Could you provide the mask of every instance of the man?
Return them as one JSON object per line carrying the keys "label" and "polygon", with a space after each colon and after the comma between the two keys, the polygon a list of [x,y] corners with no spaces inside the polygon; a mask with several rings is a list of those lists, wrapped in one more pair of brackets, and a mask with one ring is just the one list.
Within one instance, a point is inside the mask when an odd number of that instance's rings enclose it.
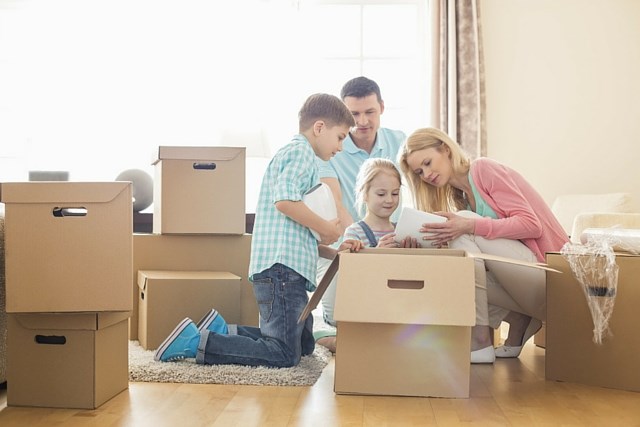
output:
{"label": "man", "polygon": [[[344,83],[341,92],[341,98],[355,118],[356,125],[343,142],[343,150],[326,162],[319,161],[320,180],[330,187],[336,201],[338,215],[343,230],[352,223],[361,220],[362,216],[357,210],[355,204],[355,180],[362,164],[369,158],[387,158],[397,164],[397,154],[406,137],[403,132],[380,127],[380,118],[385,108],[378,83],[361,75]],[[326,323],[335,326],[333,318],[336,278],[334,279],[322,297],[323,316]],[[331,331],[317,331],[316,342],[335,352],[335,333]],[[317,275],[318,284],[325,273],[331,261],[320,258]],[[397,211],[392,218],[397,219]]]}
{"label": "man", "polygon": [[380,117],[383,113],[385,107],[381,95],[380,89],[376,82],[365,77],[358,77],[346,82],[341,91],[341,98],[353,115],[357,124],[343,142],[343,150],[327,162],[323,162],[319,165],[321,181],[326,183],[332,189],[336,202],[339,216],[343,230],[352,223],[361,219],[361,215],[357,211],[355,204],[355,179],[362,164],[369,158],[388,158],[396,163],[397,154],[406,137],[403,132],[380,127]]}

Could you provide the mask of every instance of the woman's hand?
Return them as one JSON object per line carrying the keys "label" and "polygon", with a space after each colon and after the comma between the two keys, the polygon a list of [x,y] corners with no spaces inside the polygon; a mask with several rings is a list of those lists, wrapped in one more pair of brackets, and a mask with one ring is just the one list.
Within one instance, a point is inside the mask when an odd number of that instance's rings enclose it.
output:
{"label": "woman's hand", "polygon": [[463,234],[473,234],[475,227],[475,220],[471,218],[466,218],[450,212],[436,212],[436,214],[447,218],[447,221],[440,223],[427,223],[423,224],[419,231],[422,233],[431,233],[423,237],[424,240],[431,242],[431,246],[442,247]]}

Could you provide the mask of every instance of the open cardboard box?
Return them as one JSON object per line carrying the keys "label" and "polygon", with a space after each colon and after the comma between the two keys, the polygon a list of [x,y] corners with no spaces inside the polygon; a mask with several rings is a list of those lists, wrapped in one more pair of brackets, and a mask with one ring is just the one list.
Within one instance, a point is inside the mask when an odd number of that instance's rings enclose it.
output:
{"label": "open cardboard box", "polygon": [[338,328],[334,391],[339,394],[397,395],[433,397],[467,398],[469,394],[470,352],[471,327],[475,324],[475,259],[498,261],[530,267],[548,269],[544,266],[485,254],[470,254],[462,250],[439,249],[388,249],[368,248],[356,253],[342,252],[335,258],[299,319],[305,319],[317,305],[330,282],[339,269],[334,317]]}
{"label": "open cardboard box", "polygon": [[[638,369],[638,357],[640,353],[640,335],[637,329],[640,300],[640,287],[637,282],[640,275],[640,256],[626,253],[616,253],[616,263],[619,269],[615,300],[608,324],[612,335],[603,336],[602,344],[598,345],[593,340],[594,323],[582,285],[575,277],[567,260],[560,253],[548,253],[547,258],[548,265],[567,274],[547,274],[547,306],[545,372],[546,379],[571,382],[616,389],[640,392],[640,369]],[[592,298],[610,298],[605,296]]]}

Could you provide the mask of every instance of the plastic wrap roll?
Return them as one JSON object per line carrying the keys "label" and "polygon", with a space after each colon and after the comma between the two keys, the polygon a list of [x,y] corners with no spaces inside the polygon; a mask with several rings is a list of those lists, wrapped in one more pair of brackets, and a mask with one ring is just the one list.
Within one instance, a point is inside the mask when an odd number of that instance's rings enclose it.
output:
{"label": "plastic wrap roll", "polygon": [[583,231],[580,237],[581,243],[585,244],[590,241],[603,241],[608,242],[611,247],[617,251],[622,251],[634,253],[640,253],[640,229],[629,229],[617,228],[588,228]]}

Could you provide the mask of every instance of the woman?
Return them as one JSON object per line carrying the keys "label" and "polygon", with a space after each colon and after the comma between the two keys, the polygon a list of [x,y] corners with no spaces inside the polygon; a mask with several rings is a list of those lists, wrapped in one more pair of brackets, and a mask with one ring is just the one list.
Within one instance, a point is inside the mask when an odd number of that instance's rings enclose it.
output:
{"label": "woman", "polygon": [[[408,138],[400,153],[400,165],[411,186],[416,208],[446,216],[448,221],[442,223],[424,224],[420,231],[434,233],[424,239],[439,247],[447,245],[451,248],[463,249],[470,253],[486,253],[531,262],[545,262],[545,252],[559,251],[568,240],[567,235],[541,196],[522,176],[512,169],[488,158],[482,158],[471,161],[458,144],[442,131],[432,128],[424,128],[416,131]],[[492,363],[496,357],[518,357],[524,344],[541,326],[546,314],[545,271],[494,261],[476,261],[476,325],[472,331],[472,363]],[[510,324],[509,333],[504,345],[494,350],[491,344],[491,328],[498,328],[502,320]]]}

